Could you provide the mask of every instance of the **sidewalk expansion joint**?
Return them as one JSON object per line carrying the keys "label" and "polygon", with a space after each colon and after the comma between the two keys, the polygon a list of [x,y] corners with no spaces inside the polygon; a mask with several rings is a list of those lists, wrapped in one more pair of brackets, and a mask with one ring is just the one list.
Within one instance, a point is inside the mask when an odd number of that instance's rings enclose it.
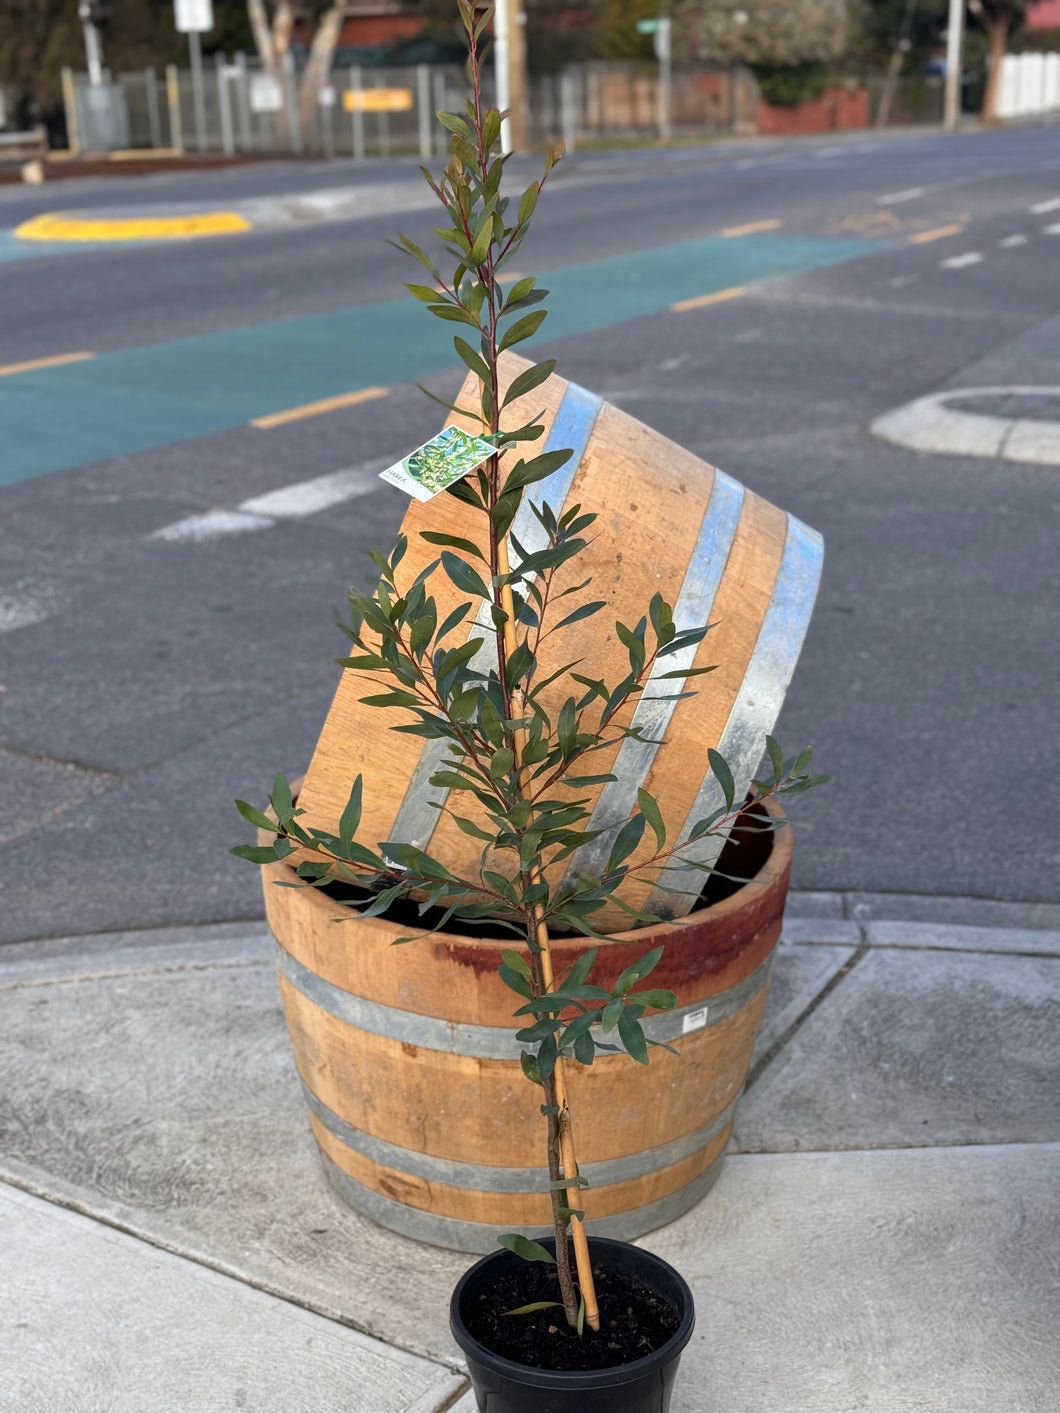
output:
{"label": "sidewalk expansion joint", "polygon": [[75,1197],[58,1194],[30,1178],[4,1167],[0,1157],[0,1182],[36,1197],[53,1205],[79,1214],[99,1224],[132,1237],[144,1243],[234,1280],[247,1287],[261,1291],[288,1304],[355,1331],[381,1343],[417,1356],[452,1373],[466,1377],[466,1371],[454,1360],[441,1359],[434,1353],[409,1341],[396,1340],[373,1329],[367,1324],[339,1314],[322,1303],[298,1297],[271,1281],[250,1278],[242,1271],[225,1261],[205,1258],[202,1253],[161,1238],[115,1216],[94,1210]]}
{"label": "sidewalk expansion joint", "polygon": [[750,1089],[764,1071],[788,1044],[809,1018],[820,1006],[841,984],[871,950],[862,927],[861,940],[852,956],[833,975],[813,998],[807,1006],[751,1067],[744,1085],[744,1094]]}

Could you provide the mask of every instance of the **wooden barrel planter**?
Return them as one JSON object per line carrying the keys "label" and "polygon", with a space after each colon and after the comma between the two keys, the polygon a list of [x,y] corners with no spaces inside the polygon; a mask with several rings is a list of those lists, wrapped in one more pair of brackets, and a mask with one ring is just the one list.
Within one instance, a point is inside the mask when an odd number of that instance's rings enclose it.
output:
{"label": "wooden barrel planter", "polygon": [[[395,949],[392,941],[417,929],[381,918],[356,920],[319,890],[273,886],[294,876],[287,861],[264,869],[267,916],[274,935],[283,1004],[316,1141],[331,1184],[354,1208],[386,1227],[436,1245],[474,1252],[495,1250],[498,1231],[551,1230],[540,1091],[521,1072],[512,994],[496,976],[500,952],[509,940],[436,933]],[[609,985],[630,962],[661,942],[667,947],[651,983],[677,993],[678,1009],[645,1018],[646,1032],[679,1052],[653,1049],[646,1069],[622,1054],[600,1056],[590,1068],[569,1062],[568,1079],[579,1159],[589,1183],[584,1205],[594,1233],[630,1239],[672,1220],[698,1202],[715,1180],[753,1052],[779,936],[791,862],[791,829],[774,832],[733,833],[724,868],[750,880],[677,922],[640,929],[600,948],[599,979]],[[582,937],[554,940],[556,973],[564,971],[589,944]]]}
{"label": "wooden barrel planter", "polygon": [[[678,629],[715,624],[697,648],[659,660],[658,672],[713,666],[716,670],[689,683],[691,694],[677,701],[684,684],[673,678],[660,693],[649,689],[618,721],[638,725],[647,740],[628,739],[593,757],[593,771],[618,777],[609,783],[577,789],[593,813],[584,828],[604,831],[570,860],[569,871],[599,874],[617,830],[636,806],[638,786],[655,795],[671,841],[687,838],[693,824],[723,804],[723,796],[707,765],[707,748],[718,749],[732,768],[738,799],[747,792],[784,699],[812,610],[824,554],[819,535],[724,474],[588,391],[553,375],[542,387],[511,404],[512,425],[538,417],[546,432],[534,449],[574,449],[568,463],[529,490],[513,527],[516,539],[529,550],[544,547],[529,501],[550,504],[557,513],[576,504],[598,515],[586,551],[557,574],[552,595],[592,577],[588,598],[607,600],[609,610],[544,639],[539,654],[539,680],[577,659],[589,675],[614,685],[628,673],[628,655],[615,630],[615,620],[636,625],[656,590],[671,602]],[[387,729],[416,719],[402,708],[381,711],[360,700],[373,692],[364,675],[347,671],[342,677],[302,787],[303,824],[334,832],[355,776],[364,776],[362,835],[367,840],[401,840],[427,850],[460,877],[478,868],[480,844],[460,831],[445,807],[448,791],[428,781],[447,761],[447,744]],[[396,582],[407,586],[439,552],[419,535],[430,530],[472,539],[483,534],[482,517],[444,493],[426,504],[411,502],[402,527],[409,545]],[[695,906],[703,876],[692,869],[669,875],[670,892],[656,890],[648,878],[627,880],[621,894],[628,903],[662,917],[683,916]],[[468,597],[439,572],[430,579],[440,621]],[[560,679],[542,695],[546,710],[555,721],[570,684]],[[618,930],[629,916],[611,904],[599,915],[598,926]],[[503,386],[529,365],[508,353],[501,362]],[[713,864],[721,841],[704,837],[690,852]],[[460,406],[477,405],[477,383],[469,379],[457,401]],[[490,628],[473,666],[488,671]],[[481,807],[470,796],[461,799],[461,812],[475,818]],[[649,837],[629,860],[633,866],[654,849]],[[509,855],[498,855],[489,865],[503,872],[511,867]],[[484,636],[474,624],[457,632]]]}

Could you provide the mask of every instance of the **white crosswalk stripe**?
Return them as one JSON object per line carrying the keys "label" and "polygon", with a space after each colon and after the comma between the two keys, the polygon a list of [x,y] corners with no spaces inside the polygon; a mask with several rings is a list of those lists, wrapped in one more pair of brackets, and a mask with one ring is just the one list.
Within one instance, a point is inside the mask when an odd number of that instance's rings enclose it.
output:
{"label": "white crosswalk stripe", "polygon": [[282,520],[304,518],[341,503],[382,489],[378,476],[395,458],[383,456],[363,464],[287,485],[243,501],[233,508],[221,508],[187,517],[152,532],[149,538],[172,542],[204,542],[235,534],[270,528]]}

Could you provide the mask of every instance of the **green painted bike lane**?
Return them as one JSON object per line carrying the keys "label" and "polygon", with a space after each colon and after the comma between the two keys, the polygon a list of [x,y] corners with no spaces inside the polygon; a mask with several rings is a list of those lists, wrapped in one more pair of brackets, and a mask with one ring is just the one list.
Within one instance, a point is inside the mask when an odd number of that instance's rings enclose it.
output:
{"label": "green painted bike lane", "polygon": [[[457,327],[434,319],[411,297],[308,317],[302,317],[101,355],[87,361],[0,378],[0,486],[219,432],[267,415],[371,386],[392,386],[457,365],[450,340]],[[739,238],[712,237],[546,272],[541,282],[551,290],[548,317],[537,343],[598,330],[667,309],[678,301],[761,280],[846,262],[888,245],[882,241],[761,235]]]}

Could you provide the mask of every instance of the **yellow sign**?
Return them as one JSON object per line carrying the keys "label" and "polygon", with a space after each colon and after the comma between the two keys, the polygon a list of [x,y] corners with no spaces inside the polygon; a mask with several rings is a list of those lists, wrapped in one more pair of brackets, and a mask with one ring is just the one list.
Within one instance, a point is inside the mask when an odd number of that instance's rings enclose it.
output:
{"label": "yellow sign", "polygon": [[391,112],[410,111],[413,106],[413,93],[411,89],[399,88],[370,88],[372,89],[346,90],[343,94],[343,107],[346,112]]}

